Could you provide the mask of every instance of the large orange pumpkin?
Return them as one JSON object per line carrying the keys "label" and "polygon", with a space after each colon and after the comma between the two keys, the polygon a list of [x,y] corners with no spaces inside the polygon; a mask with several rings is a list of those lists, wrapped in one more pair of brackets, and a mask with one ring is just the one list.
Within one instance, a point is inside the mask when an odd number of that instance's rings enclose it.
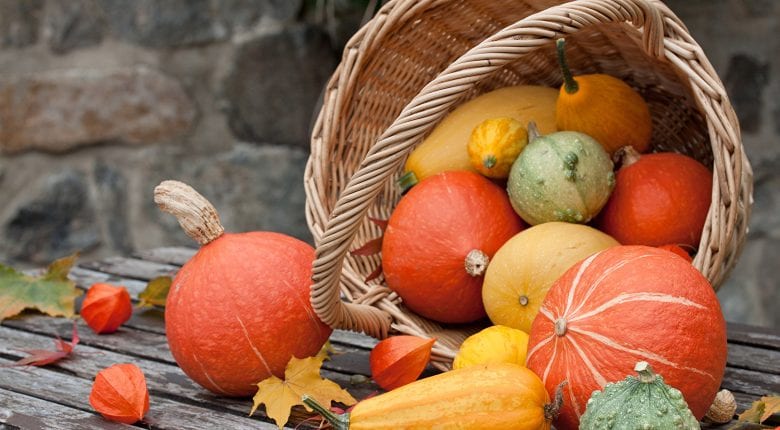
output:
{"label": "large orange pumpkin", "polygon": [[166,180],[155,189],[155,200],[162,209],[175,215],[186,232],[203,246],[177,273],[167,298],[165,316],[167,338],[173,357],[185,373],[199,384],[217,394],[231,396],[247,396],[257,391],[255,384],[272,375],[282,378],[287,364],[292,356],[302,358],[316,354],[333,331],[318,319],[309,302],[310,280],[314,251],[311,246],[295,238],[272,232],[224,233],[214,208],[201,196],[186,184]]}
{"label": "large orange pumpkin", "polygon": [[616,176],[616,187],[596,221],[598,228],[610,235],[624,245],[638,245],[657,246],[676,244],[687,250],[695,250],[698,246],[711,201],[712,183],[712,172],[693,158],[681,154],[668,152],[641,155],[629,148],[625,148],[626,152],[623,163]]}
{"label": "large orange pumpkin", "polygon": [[550,394],[562,380],[567,380],[562,411],[555,425],[558,430],[577,429],[579,420],[593,391],[603,389],[606,383],[621,380],[630,373],[637,361],[646,361],[663,377],[667,384],[680,390],[694,415],[699,419],[704,416],[716,395],[725,369],[727,351],[725,322],[716,296],[708,281],[688,262],[666,251],[644,246],[618,246],[599,252],[575,265],[553,284],[532,326],[529,340],[527,366],[542,378]]}
{"label": "large orange pumpkin", "polygon": [[503,243],[523,229],[523,223],[512,208],[506,193],[502,188],[480,175],[469,171],[448,171],[427,178],[416,185],[401,199],[391,215],[384,235],[382,249],[382,266],[387,285],[401,297],[408,308],[421,315],[440,322],[453,323],[471,322],[486,316],[481,293],[484,272],[490,259]]}

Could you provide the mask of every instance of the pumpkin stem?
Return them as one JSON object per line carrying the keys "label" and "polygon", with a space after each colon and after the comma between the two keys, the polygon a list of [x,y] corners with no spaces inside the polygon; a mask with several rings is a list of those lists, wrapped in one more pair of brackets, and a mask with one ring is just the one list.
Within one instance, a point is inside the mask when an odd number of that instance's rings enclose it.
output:
{"label": "pumpkin stem", "polygon": [[418,183],[419,181],[413,171],[408,171],[401,176],[397,181],[398,184],[401,190],[401,194],[405,194],[408,190]]}
{"label": "pumpkin stem", "polygon": [[713,423],[722,424],[730,422],[736,412],[737,406],[734,396],[729,390],[724,389],[718,392],[713,402],[708,411],[705,415],[703,421]]}
{"label": "pumpkin stem", "polygon": [[627,145],[617,150],[615,155],[621,163],[621,167],[627,167],[637,162],[641,158],[641,154],[631,145]]}
{"label": "pumpkin stem", "polygon": [[651,367],[648,362],[643,361],[639,361],[635,366],[634,370],[639,374],[638,378],[640,382],[647,383],[652,383],[656,381],[657,375],[653,371]]}
{"label": "pumpkin stem", "polygon": [[554,326],[555,335],[560,336],[566,335],[565,334],[567,330],[567,322],[565,318],[561,317],[555,321]]}
{"label": "pumpkin stem", "polygon": [[570,94],[576,93],[579,89],[578,83],[574,78],[568,65],[565,54],[565,41],[563,38],[559,38],[556,42],[557,53],[559,65],[560,65],[564,80],[564,88],[567,93]]}
{"label": "pumpkin stem", "polygon": [[488,265],[489,261],[489,257],[485,253],[478,249],[474,249],[469,252],[466,257],[464,266],[466,271],[469,275],[473,277],[477,277],[483,275]]}
{"label": "pumpkin stem", "polygon": [[319,413],[322,417],[328,421],[335,430],[349,430],[349,413],[341,414],[336,414],[322,406],[318,402],[308,395],[302,395],[302,402],[308,407]]}
{"label": "pumpkin stem", "polygon": [[221,224],[217,211],[208,200],[187,184],[178,181],[166,180],[159,184],[154,190],[154,201],[161,210],[175,216],[186,234],[202,245],[206,245],[221,236],[224,232],[224,228]]}
{"label": "pumpkin stem", "polygon": [[527,130],[528,143],[530,143],[541,135],[535,122],[531,121],[528,125]]}
{"label": "pumpkin stem", "polygon": [[558,416],[563,405],[563,388],[568,384],[568,380],[564,380],[556,387],[555,396],[553,402],[548,404],[544,404],[544,413],[546,421],[551,421],[556,420]]}

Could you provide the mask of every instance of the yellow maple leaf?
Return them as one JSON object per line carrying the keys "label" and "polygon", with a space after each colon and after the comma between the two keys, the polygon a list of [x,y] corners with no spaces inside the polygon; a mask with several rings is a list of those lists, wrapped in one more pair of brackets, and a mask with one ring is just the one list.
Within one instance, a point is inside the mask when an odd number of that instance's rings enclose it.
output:
{"label": "yellow maple leaf", "polygon": [[253,405],[250,417],[261,404],[265,404],[266,414],[276,422],[280,429],[287,423],[292,407],[299,405],[304,405],[308,411],[313,411],[302,403],[302,398],[304,394],[313,398],[320,404],[329,407],[332,401],[340,402],[346,405],[352,405],[357,402],[349,393],[334,382],[320,377],[320,368],[325,358],[324,354],[318,354],[317,356],[300,359],[293,356],[286,366],[284,380],[271,376],[257,384],[258,390],[253,399]]}

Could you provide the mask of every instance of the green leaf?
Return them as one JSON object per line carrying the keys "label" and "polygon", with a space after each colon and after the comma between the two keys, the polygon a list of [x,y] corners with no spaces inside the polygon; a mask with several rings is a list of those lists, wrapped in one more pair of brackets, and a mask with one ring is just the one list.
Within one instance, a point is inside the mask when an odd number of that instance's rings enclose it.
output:
{"label": "green leaf", "polygon": [[67,278],[68,273],[75,262],[78,256],[75,254],[55,261],[50,265],[45,273],[36,277],[26,275],[8,266],[0,264],[0,321],[6,318],[17,315],[26,309],[35,309],[52,316],[61,316],[70,317],[74,315],[74,300],[82,293],[75,287],[75,283]]}
{"label": "green leaf", "polygon": [[167,296],[173,280],[167,276],[162,276],[150,280],[146,287],[139,295],[139,301],[138,308],[156,306],[165,307]]}

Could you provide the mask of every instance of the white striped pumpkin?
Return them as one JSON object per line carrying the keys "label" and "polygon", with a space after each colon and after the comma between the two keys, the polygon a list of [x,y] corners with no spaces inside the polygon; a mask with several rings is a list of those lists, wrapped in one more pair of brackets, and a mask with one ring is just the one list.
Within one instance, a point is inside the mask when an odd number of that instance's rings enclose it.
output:
{"label": "white striped pumpkin", "polygon": [[542,378],[550,394],[562,380],[568,380],[562,412],[555,424],[558,430],[576,429],[591,393],[604,387],[607,382],[618,381],[631,372],[636,361],[647,361],[667,383],[681,391],[695,416],[700,420],[711,404],[719,387],[725,368],[727,350],[725,322],[716,296],[708,281],[688,262],[665,251],[645,246],[618,246],[600,252],[577,263],[556,281],[549,291],[531,328],[528,350],[527,366]]}

